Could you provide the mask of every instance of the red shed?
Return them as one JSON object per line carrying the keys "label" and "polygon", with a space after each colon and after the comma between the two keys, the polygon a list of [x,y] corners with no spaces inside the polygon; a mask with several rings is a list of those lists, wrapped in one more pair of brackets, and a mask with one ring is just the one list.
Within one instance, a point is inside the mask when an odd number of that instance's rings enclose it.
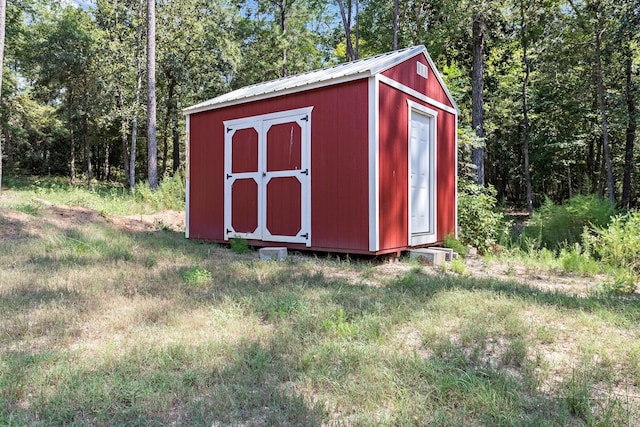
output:
{"label": "red shed", "polygon": [[418,46],[242,88],[185,109],[187,120],[187,237],[225,243],[235,237],[241,237],[258,246],[286,246],[291,249],[370,254],[399,252],[414,247],[440,244],[446,235],[456,233],[457,197],[457,107],[425,48]]}

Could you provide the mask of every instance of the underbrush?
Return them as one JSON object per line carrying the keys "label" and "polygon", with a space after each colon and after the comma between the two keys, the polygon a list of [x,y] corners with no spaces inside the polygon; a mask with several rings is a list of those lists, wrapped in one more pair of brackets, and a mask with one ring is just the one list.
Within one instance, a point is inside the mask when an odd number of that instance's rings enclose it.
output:
{"label": "underbrush", "polygon": [[463,182],[460,197],[460,239],[445,238],[445,245],[466,257],[467,245],[475,246],[490,258],[494,257],[510,263],[516,259],[519,263],[554,272],[592,276],[602,274],[612,277],[610,281],[602,283],[602,289],[607,292],[620,293],[634,293],[640,280],[640,212],[630,212],[616,215],[610,203],[593,195],[575,197],[564,204],[558,205],[547,199],[526,223],[515,225],[496,213],[496,202],[492,188],[484,189]]}
{"label": "underbrush", "polygon": [[581,242],[584,228],[606,227],[609,223],[614,210],[609,201],[593,195],[579,195],[572,198],[567,202],[559,205],[548,199],[536,210],[523,231],[523,236],[537,241],[540,246],[557,251]]}
{"label": "underbrush", "polygon": [[13,197],[5,205],[33,215],[46,203],[84,207],[96,210],[102,213],[123,215],[149,213],[165,210],[183,210],[185,205],[185,179],[184,173],[182,169],[173,176],[164,178],[155,192],[151,191],[147,182],[138,183],[134,190],[113,183],[95,182],[90,189],[81,183],[74,185],[70,184],[68,178],[8,177],[3,179],[3,183],[12,193]]}

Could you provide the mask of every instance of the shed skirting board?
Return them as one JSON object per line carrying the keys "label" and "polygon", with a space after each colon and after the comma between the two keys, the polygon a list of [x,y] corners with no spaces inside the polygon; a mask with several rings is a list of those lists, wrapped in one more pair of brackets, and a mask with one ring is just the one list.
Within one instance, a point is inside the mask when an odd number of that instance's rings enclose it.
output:
{"label": "shed skirting board", "polygon": [[369,250],[372,252],[378,252],[380,247],[379,224],[379,89],[379,74],[369,78],[368,102],[369,116],[368,131],[369,129],[369,232]]}

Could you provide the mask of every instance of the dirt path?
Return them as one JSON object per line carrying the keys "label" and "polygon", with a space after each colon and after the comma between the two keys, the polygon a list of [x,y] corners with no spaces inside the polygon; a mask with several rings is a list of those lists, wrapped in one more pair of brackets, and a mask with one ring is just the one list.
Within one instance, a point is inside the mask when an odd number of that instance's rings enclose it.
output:
{"label": "dirt path", "polygon": [[0,240],[13,240],[31,237],[42,237],[47,229],[52,228],[67,230],[91,223],[100,223],[129,232],[151,232],[163,229],[167,229],[180,232],[184,232],[185,220],[184,212],[176,211],[164,211],[153,214],[124,216],[110,214],[106,215],[94,210],[82,207],[62,205],[53,205],[49,203],[40,203],[44,206],[32,214],[27,213],[17,210],[0,207]]}

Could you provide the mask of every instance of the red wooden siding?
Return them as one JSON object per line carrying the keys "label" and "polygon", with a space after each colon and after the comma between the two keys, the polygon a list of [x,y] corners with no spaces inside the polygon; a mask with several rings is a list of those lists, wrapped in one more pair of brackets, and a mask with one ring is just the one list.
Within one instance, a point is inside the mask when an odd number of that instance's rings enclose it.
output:
{"label": "red wooden siding", "polygon": [[[427,96],[448,106],[453,107],[438,79],[435,77],[434,70],[430,67],[424,55],[420,54],[389,69],[381,74],[403,84]],[[417,73],[417,61],[428,67],[428,78],[424,78]]]}
{"label": "red wooden siding", "polygon": [[436,219],[437,233],[437,240],[441,242],[444,236],[455,231],[455,115],[436,108],[386,85],[381,82],[379,114],[381,118],[379,126],[379,148],[380,246],[381,250],[406,247],[408,243],[408,119],[409,113],[407,99],[429,107],[439,112],[437,123],[437,184],[438,190]]}
{"label": "red wooden siding", "polygon": [[408,233],[408,164],[408,131],[406,95],[383,84],[379,84],[379,115],[381,119],[379,125],[379,220],[379,241],[381,250],[388,249],[406,247],[408,243],[407,239]]}
{"label": "red wooden siding", "polygon": [[[223,121],[304,107],[313,106],[311,117],[311,219],[312,249],[368,252],[368,146],[368,83],[365,79],[314,90],[193,114],[190,119],[190,158],[191,166],[190,189],[190,237],[223,242],[224,212],[224,137]],[[275,133],[283,133],[288,144],[291,130],[289,124],[281,129],[275,129]],[[292,147],[292,158],[299,157],[296,147]],[[284,166],[279,164],[273,168]]]}
{"label": "red wooden siding", "polygon": [[215,119],[214,110],[190,115],[190,147],[189,154],[190,170],[189,225],[189,237],[193,238],[220,241],[224,238],[223,232],[224,224],[224,213],[222,209],[222,205],[224,198],[224,145],[223,126],[221,122],[212,127]]}

